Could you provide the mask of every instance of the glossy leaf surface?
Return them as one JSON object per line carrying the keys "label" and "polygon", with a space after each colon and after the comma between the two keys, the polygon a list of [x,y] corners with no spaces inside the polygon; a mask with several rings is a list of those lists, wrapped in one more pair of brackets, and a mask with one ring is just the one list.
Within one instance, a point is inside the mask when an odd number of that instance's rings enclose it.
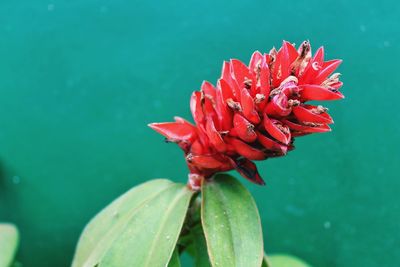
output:
{"label": "glossy leaf surface", "polygon": [[216,175],[213,180],[203,184],[202,189],[203,194],[202,201],[202,223],[207,243],[208,253],[213,267],[260,267],[262,263],[263,253],[263,240],[260,219],[256,205],[249,191],[234,178],[228,175]]}
{"label": "glossy leaf surface", "polygon": [[175,249],[173,253],[169,263],[168,262],[168,267],[181,267],[181,265],[178,251]]}
{"label": "glossy leaf surface", "polygon": [[207,246],[203,230],[201,225],[199,224],[197,225],[191,229],[191,237],[192,235],[194,253],[195,267],[211,267],[211,265],[208,254],[207,250]]}
{"label": "glossy leaf surface", "polygon": [[13,260],[18,246],[19,240],[19,236],[16,227],[10,224],[0,224],[0,267],[6,267],[10,266]]}
{"label": "glossy leaf surface", "polygon": [[184,184],[177,184],[167,180],[160,179],[147,182],[132,189],[113,202],[95,217],[84,230],[78,245],[72,267],[88,266],[86,267],[101,266],[132,266],[155,267],[165,267],[172,256],[186,213],[192,193]]}

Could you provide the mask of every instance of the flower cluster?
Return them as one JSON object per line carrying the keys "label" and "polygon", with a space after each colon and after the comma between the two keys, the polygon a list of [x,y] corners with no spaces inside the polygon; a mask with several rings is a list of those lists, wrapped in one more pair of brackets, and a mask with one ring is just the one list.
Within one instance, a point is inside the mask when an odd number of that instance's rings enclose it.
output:
{"label": "flower cluster", "polygon": [[196,190],[203,179],[209,179],[214,173],[235,169],[244,177],[257,184],[265,184],[252,161],[282,156],[293,149],[294,138],[312,133],[330,131],[328,124],[334,123],[324,106],[307,104],[305,102],[316,100],[336,100],[344,97],[339,90],[343,83],[339,81],[339,73],[332,74],[339,65],[341,60],[324,61],[324,47],[319,48],[312,57],[309,41],[303,42],[298,49],[285,40],[279,51],[274,48],[266,55],[256,51],[252,56],[248,66],[238,60],[233,59],[223,64],[221,77],[215,86],[206,81],[202,83],[201,90],[193,93],[190,102],[190,106],[195,125],[179,117],[175,117],[175,122],[153,123],[148,126],[166,137],[168,141],[176,143],[183,149],[189,170],[189,185]]}

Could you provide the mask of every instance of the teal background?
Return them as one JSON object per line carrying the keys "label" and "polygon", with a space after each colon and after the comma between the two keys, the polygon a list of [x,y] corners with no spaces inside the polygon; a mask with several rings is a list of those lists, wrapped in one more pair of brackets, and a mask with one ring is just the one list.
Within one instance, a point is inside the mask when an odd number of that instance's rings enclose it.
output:
{"label": "teal background", "polygon": [[112,0],[63,1],[1,0],[0,8],[0,220],[14,222],[20,229],[22,237],[18,259],[26,266],[69,266],[79,234],[87,221],[106,204],[131,187],[152,178],[165,177],[182,182],[186,182],[187,172],[180,148],[163,142],[163,138],[150,130],[145,124],[155,121],[170,121],[175,114],[190,118],[188,101],[191,92],[198,89],[203,79],[215,82],[219,75],[222,61],[236,57],[247,62],[254,50],[268,51],[273,45],[279,46],[283,38],[299,45],[304,39],[310,39],[314,49],[325,44],[327,58],[341,58],[345,61],[339,70],[343,74],[345,101],[327,103],[335,120],[334,132],[300,138],[296,142],[297,149],[286,157],[257,163],[268,185],[262,188],[245,182],[256,198],[263,222],[266,251],[292,253],[319,267],[349,266],[354,267],[395,267],[400,265],[399,126],[399,97],[400,5],[398,1],[316,1],[134,1]]}

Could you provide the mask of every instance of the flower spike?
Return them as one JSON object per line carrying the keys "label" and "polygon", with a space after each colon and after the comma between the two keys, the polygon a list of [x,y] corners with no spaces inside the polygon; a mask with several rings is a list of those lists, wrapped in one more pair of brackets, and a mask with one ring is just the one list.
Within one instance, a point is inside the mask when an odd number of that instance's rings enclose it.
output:
{"label": "flower spike", "polygon": [[335,100],[345,98],[339,90],[342,85],[340,74],[334,72],[342,61],[337,59],[325,61],[323,47],[319,48],[312,57],[310,42],[304,41],[297,50],[291,43],[284,41],[278,50],[274,48],[266,55],[258,51],[254,52],[248,65],[236,59],[224,62],[221,76],[215,86],[204,80],[200,90],[193,93],[190,102],[190,107],[195,124],[194,125],[179,117],[175,117],[175,122],[148,124],[151,128],[166,137],[168,141],[177,143],[183,150],[189,170],[189,187],[195,190],[199,190],[201,182],[211,178],[215,173],[234,169],[251,182],[261,185],[265,184],[252,161],[283,156],[294,147],[294,137],[331,130],[328,124],[332,124],[333,120],[327,112],[327,108],[308,104],[307,101],[316,101]]}

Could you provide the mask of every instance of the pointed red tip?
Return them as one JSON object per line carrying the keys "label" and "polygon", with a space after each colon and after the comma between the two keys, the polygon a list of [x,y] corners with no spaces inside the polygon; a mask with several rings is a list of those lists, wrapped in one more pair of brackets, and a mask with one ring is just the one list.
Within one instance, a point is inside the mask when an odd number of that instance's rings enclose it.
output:
{"label": "pointed red tip", "polygon": [[160,134],[171,140],[175,141],[184,140],[188,140],[192,139],[195,135],[196,134],[194,126],[188,123],[172,122],[165,122],[163,123],[152,123],[148,124],[148,126]]}
{"label": "pointed red tip", "polygon": [[154,130],[155,125],[154,127],[154,125],[158,123],[150,123],[146,125]]}
{"label": "pointed red tip", "polygon": [[245,178],[251,182],[260,185],[265,185],[264,181],[259,174],[256,165],[251,161],[245,158],[240,158],[242,159],[237,160],[233,163],[235,169]]}

